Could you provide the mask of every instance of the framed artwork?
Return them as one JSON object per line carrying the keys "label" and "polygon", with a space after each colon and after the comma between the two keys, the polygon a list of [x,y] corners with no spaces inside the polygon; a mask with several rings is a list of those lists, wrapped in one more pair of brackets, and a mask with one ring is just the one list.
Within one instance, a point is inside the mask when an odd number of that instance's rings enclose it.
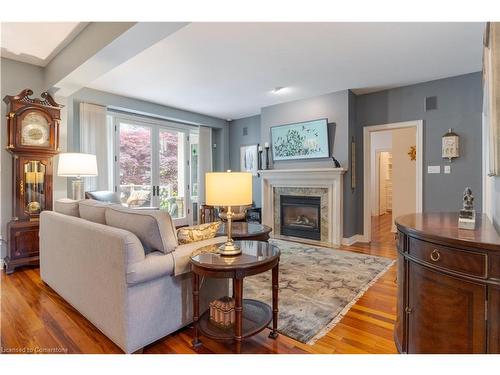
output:
{"label": "framed artwork", "polygon": [[257,175],[258,167],[258,145],[249,145],[245,146],[240,146],[240,172],[251,172],[255,176]]}
{"label": "framed artwork", "polygon": [[328,129],[328,123],[327,119],[319,119],[315,120],[271,127],[271,144],[273,159],[275,161],[306,159],[328,158],[330,155]]}

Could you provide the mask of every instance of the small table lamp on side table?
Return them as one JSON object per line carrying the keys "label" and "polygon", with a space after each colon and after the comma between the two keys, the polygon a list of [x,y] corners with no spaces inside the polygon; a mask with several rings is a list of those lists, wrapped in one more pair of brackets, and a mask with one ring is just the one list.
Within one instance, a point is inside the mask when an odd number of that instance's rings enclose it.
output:
{"label": "small table lamp on side table", "polygon": [[205,177],[206,199],[206,204],[214,206],[227,206],[227,242],[219,247],[219,253],[224,256],[233,256],[241,253],[241,249],[234,242],[232,238],[232,219],[233,213],[231,209],[232,206],[250,205],[252,202],[252,174],[245,172],[222,172],[206,173]]}
{"label": "small table lamp on side table", "polygon": [[98,175],[96,156],[91,154],[77,153],[63,153],[59,154],[58,171],[58,176],[69,177],[77,177],[72,182],[72,199],[77,200],[84,199],[84,183],[81,177],[92,177]]}

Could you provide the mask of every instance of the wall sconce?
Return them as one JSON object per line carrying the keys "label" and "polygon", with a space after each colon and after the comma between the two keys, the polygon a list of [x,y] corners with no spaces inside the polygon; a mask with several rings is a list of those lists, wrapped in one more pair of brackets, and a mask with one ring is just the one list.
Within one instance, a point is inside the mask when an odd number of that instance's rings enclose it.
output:
{"label": "wall sconce", "polygon": [[442,157],[447,159],[451,162],[453,158],[459,158],[459,136],[455,133],[449,128],[447,133],[442,136]]}

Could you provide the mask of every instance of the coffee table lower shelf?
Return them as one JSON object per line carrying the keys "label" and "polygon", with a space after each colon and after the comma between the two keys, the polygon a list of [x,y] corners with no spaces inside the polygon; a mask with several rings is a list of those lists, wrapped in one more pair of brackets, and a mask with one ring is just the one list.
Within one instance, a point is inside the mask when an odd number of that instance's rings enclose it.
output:
{"label": "coffee table lower shelf", "polygon": [[[267,327],[268,327],[272,320],[272,308],[267,304],[263,302],[251,299],[243,299],[243,306],[242,331],[242,338],[246,338],[255,335]],[[218,327],[210,322],[209,309],[201,315],[198,325],[199,329],[204,336],[217,340],[234,340],[234,327],[223,329]]]}

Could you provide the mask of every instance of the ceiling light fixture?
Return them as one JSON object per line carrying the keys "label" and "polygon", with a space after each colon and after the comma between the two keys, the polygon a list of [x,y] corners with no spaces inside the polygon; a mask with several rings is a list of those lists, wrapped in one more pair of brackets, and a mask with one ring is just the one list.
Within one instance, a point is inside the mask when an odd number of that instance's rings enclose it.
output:
{"label": "ceiling light fixture", "polygon": [[278,86],[271,90],[272,93],[274,94],[283,93],[285,88],[285,87]]}

